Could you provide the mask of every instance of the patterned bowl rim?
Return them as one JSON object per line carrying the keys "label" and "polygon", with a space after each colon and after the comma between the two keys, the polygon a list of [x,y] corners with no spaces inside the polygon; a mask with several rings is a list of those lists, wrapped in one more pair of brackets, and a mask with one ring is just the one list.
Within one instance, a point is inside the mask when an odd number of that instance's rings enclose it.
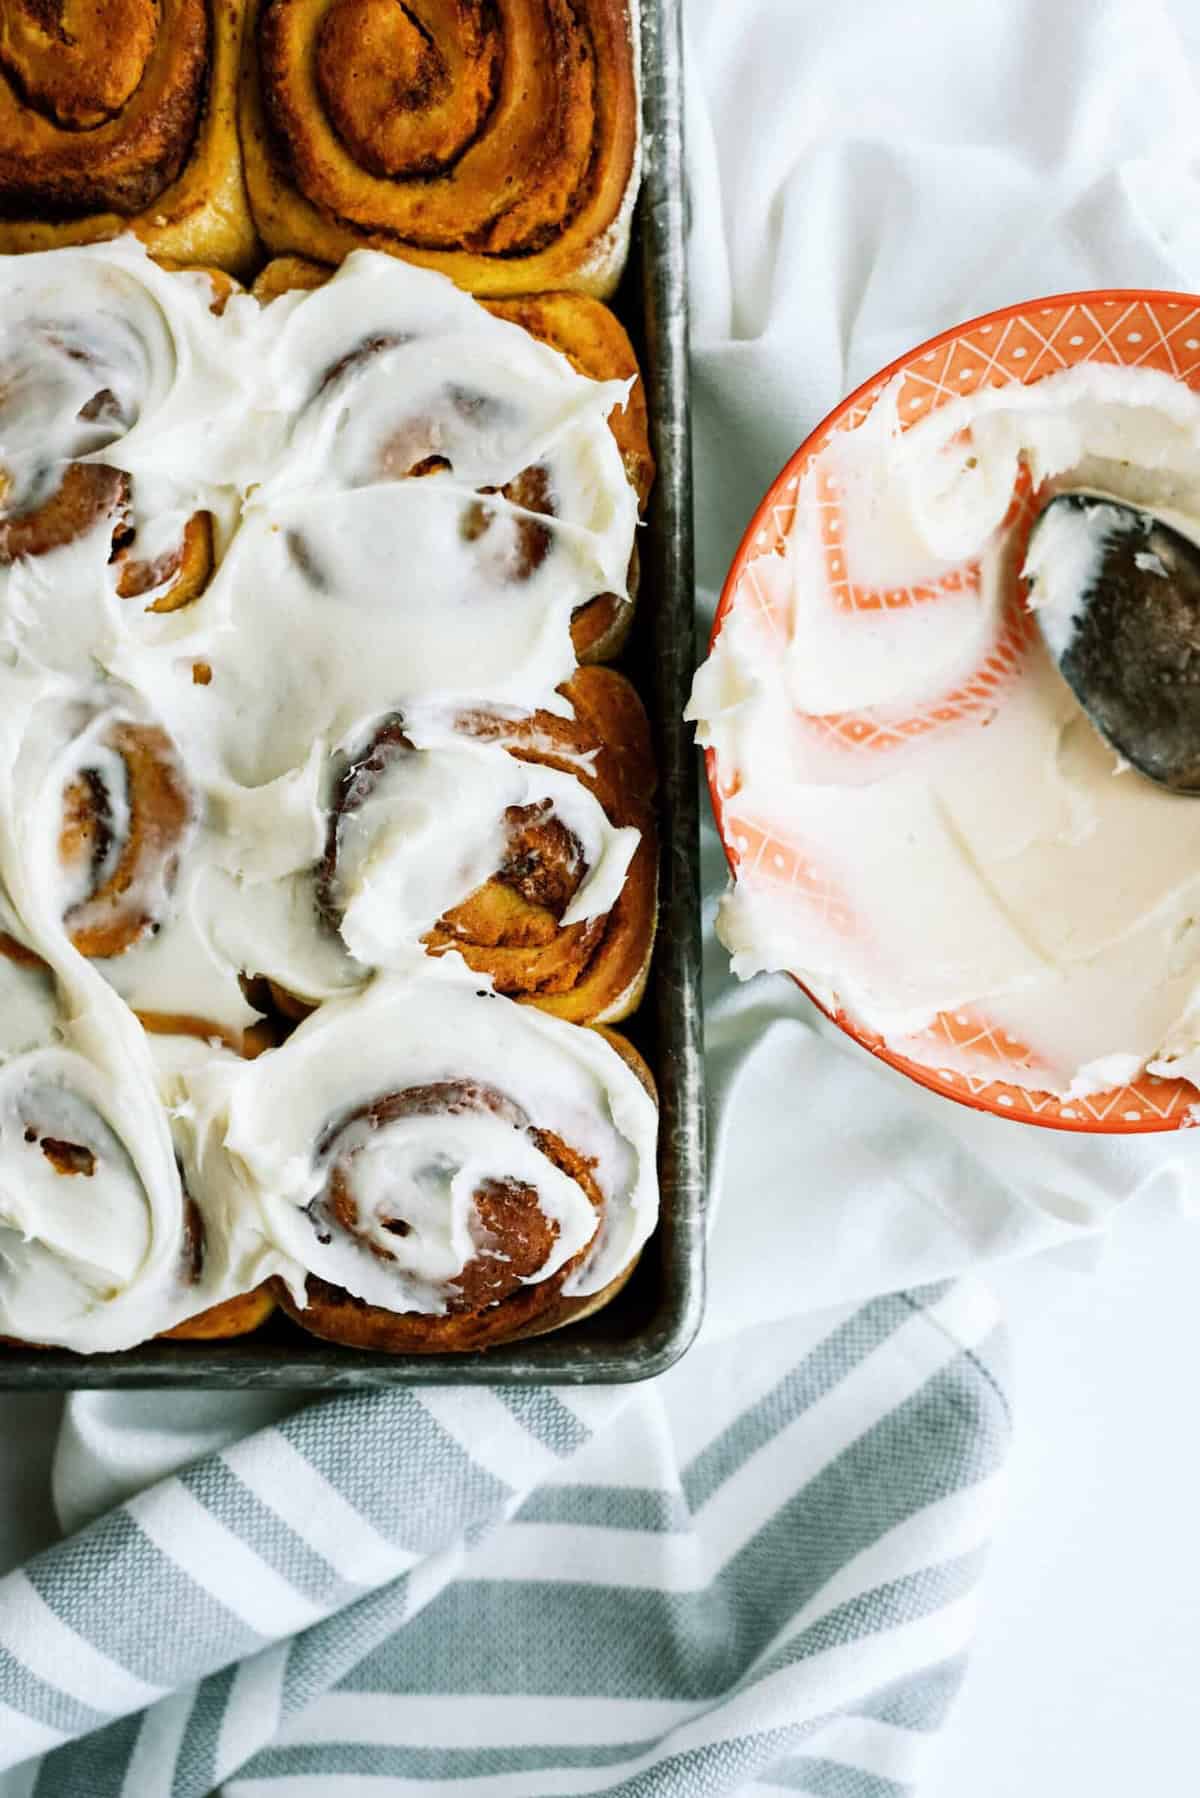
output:
{"label": "patterned bowl rim", "polygon": [[[759,535],[769,524],[773,508],[785,502],[788,481],[799,476],[833,431],[855,407],[875,399],[881,389],[921,358],[980,329],[1024,320],[1041,309],[1118,304],[1200,308],[1200,295],[1168,289],[1127,288],[1069,291],[1028,299],[964,320],[916,344],[860,384],[823,417],[784,464],[756,508],[740,540],[723,583],[710,634],[708,650],[712,652],[747,565],[760,551]],[[1018,1124],[1089,1135],[1139,1135],[1188,1128],[1196,1121],[1187,1113],[1132,1122],[1092,1117],[1075,1118],[1007,1108],[984,1087],[977,1092],[952,1086],[935,1070],[895,1053],[840,1011],[831,1011],[794,972],[791,977],[817,1009],[856,1044],[918,1085],[953,1103]],[[726,824],[715,749],[704,751],[705,768],[714,818],[731,875],[736,872],[736,861]]]}

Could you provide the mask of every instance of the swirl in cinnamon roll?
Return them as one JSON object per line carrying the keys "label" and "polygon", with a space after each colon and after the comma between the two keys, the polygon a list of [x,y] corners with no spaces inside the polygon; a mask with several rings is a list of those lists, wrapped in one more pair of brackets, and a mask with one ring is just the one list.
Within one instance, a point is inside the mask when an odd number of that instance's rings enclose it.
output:
{"label": "swirl in cinnamon roll", "polygon": [[0,14],[0,252],[39,250],[108,238],[132,227],[157,254],[184,262],[210,262],[240,272],[254,257],[255,237],[243,185],[234,109],[242,6],[185,0],[9,0]]}
{"label": "swirl in cinnamon roll", "polygon": [[240,104],[250,206],[267,247],[337,261],[356,247],[371,246],[440,270],[473,292],[495,294],[567,288],[604,296],[614,288],[625,259],[638,164],[637,8],[620,0],[401,0],[261,0],[252,11]]}
{"label": "swirl in cinnamon roll", "polygon": [[381,978],[360,996],[322,1006],[277,1052],[244,1069],[227,1096],[226,1143],[258,1200],[264,1233],[303,1270],[280,1288],[284,1304],[310,1331],[352,1344],[423,1352],[480,1347],[552,1328],[595,1307],[626,1277],[655,1221],[656,1110],[639,1060],[614,1039],[475,992],[460,970],[443,967],[421,976]]}
{"label": "swirl in cinnamon roll", "polygon": [[177,752],[161,728],[120,719],[76,741],[77,768],[65,789],[59,851],[66,891],[63,924],[73,945],[83,955],[102,959],[123,954],[161,924],[193,817],[193,803]]}
{"label": "swirl in cinnamon roll", "polygon": [[[134,1019],[117,1015],[115,999],[106,1018],[59,1015],[51,1033],[59,1040],[10,1052],[11,1032],[0,1031],[0,1334],[11,1341],[91,1352],[124,1349],[250,1292],[282,1265],[244,1221],[200,1202],[202,1189],[186,1178],[164,1104],[170,1080],[154,1073]],[[215,1318],[216,1331],[233,1334],[267,1313],[268,1301],[257,1298]],[[202,1046],[174,1037],[163,1041],[164,1068]],[[13,976],[0,961],[0,983]]]}

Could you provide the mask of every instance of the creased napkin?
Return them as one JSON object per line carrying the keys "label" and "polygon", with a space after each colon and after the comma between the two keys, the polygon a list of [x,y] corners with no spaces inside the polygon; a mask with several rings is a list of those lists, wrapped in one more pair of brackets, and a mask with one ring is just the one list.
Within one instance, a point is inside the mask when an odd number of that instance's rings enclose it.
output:
{"label": "creased napkin", "polygon": [[[956,1282],[749,1330],[736,1344],[703,1347],[645,1392],[436,1389],[367,1394],[312,1403],[149,1486],[0,1581],[0,1746],[3,1798],[205,1798],[359,1798],[368,1793],[567,1794],[729,1793],[782,1787],[859,1798],[892,1798],[913,1776],[960,1679],[980,1564],[997,1498],[1008,1431],[992,1306],[971,1282]],[[84,1436],[114,1400],[76,1399],[75,1436]],[[192,1407],[196,1428],[222,1428]]]}
{"label": "creased napkin", "polygon": [[[974,1116],[909,1087],[827,1030],[786,979],[734,985],[709,934],[706,982],[714,1126],[712,1296],[705,1342],[651,1389],[611,1392],[398,1391],[289,1407],[275,1397],[82,1395],[70,1401],[55,1468],[55,1502],[69,1536],[0,1581],[1,1798],[223,1794],[232,1798],[374,1798],[378,1792],[494,1798],[804,1791],[819,1798],[894,1798],[913,1787],[961,1673],[979,1564],[1000,1492],[1008,1413],[993,1310],[968,1268],[987,1259],[1088,1247],[1115,1208],[1156,1182],[1185,1199],[1194,1138],[1087,1144]],[[699,565],[707,610],[748,514],[783,459],[842,392],[923,335],[992,304],[1068,287],[1125,282],[1200,287],[1193,67],[1165,9],[1132,0],[1021,0],[999,11],[954,0],[866,0],[832,11],[815,0],[685,0],[691,52],[689,108]],[[725,874],[711,830],[705,848],[710,914]]]}

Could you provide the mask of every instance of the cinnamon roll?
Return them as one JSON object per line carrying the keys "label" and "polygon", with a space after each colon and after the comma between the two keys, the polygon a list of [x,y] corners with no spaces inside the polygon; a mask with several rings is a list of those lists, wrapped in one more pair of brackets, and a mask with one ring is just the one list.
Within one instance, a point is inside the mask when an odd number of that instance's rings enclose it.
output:
{"label": "cinnamon roll", "polygon": [[[211,688],[192,708],[210,719],[218,749],[239,781],[258,786],[302,762],[316,735],[340,743],[366,718],[433,697],[531,710],[555,706],[554,690],[575,671],[572,617],[597,594],[625,594],[638,506],[607,417],[628,396],[625,380],[587,381],[561,356],[451,287],[392,259],[360,252],[317,291],[286,295],[265,312],[263,382],[287,402],[287,445],[247,497],[238,534],[205,615],[212,625]],[[261,668],[270,666],[272,705],[264,707]],[[234,602],[234,592],[254,592],[254,607]]]}
{"label": "cinnamon roll", "polygon": [[[143,1027],[162,1041],[153,1045],[160,1095],[172,1118],[172,1134],[184,1198],[184,1229],[188,1271],[194,1285],[202,1285],[217,1246],[228,1262],[213,1282],[218,1289],[237,1285],[244,1276],[226,1246],[238,1236],[238,1219],[229,1206],[228,1187],[214,1178],[210,1165],[221,1156],[220,1146],[206,1139],[193,1114],[189,1088],[198,1068],[210,1074],[215,1061],[219,1076],[230,1077],[233,1057],[218,1052],[220,1044],[249,1060],[271,1046],[272,1038],[247,1032],[239,1043],[231,1043],[227,1034],[200,1019],[140,1016]],[[226,1340],[255,1332],[276,1311],[276,1298],[270,1278],[263,1278],[257,1285],[205,1305],[159,1335],[165,1339],[187,1341]],[[247,1262],[253,1268],[253,1250]]]}
{"label": "cinnamon roll", "polygon": [[9,260],[0,289],[0,604],[20,645],[35,639],[38,660],[60,667],[88,668],[111,657],[113,641],[133,629],[140,614],[176,611],[203,592],[236,515],[246,384],[230,366],[226,343],[232,333],[216,315],[222,299],[208,273],[168,275],[128,241]]}
{"label": "cinnamon roll", "polygon": [[518,720],[479,710],[456,714],[449,729],[435,720],[387,715],[343,763],[331,793],[325,848],[314,882],[318,912],[364,968],[396,966],[418,941],[434,955],[456,950],[471,968],[490,977],[496,990],[579,1022],[616,1022],[637,1005],[649,963],[655,920],[656,854],[652,807],[654,775],[646,716],[629,682],[611,670],[583,669],[562,690],[573,706],[571,720],[542,711]]}
{"label": "cinnamon roll", "polygon": [[616,1037],[479,994],[460,975],[439,969],[426,976],[381,978],[361,995],[322,1006],[280,1049],[246,1068],[226,1099],[225,1141],[259,1207],[263,1232],[299,1270],[276,1284],[285,1308],[312,1333],[355,1346],[421,1353],[476,1349],[547,1331],[599,1308],[624,1283],[656,1219],[656,1110],[648,1075],[635,1052]]}
{"label": "cinnamon roll", "polygon": [[109,685],[77,691],[60,679],[44,693],[39,682],[0,670],[0,713],[15,745],[10,791],[0,777],[0,845],[11,844],[15,931],[56,967],[74,966],[70,951],[86,959],[135,1013],[193,1028],[239,1049],[258,1016],[241,991],[238,966],[223,954],[219,928],[228,885],[213,864],[218,842],[193,744],[185,751],[159,720],[147,715],[137,694]]}
{"label": "cinnamon roll", "polygon": [[[153,1070],[137,1040],[137,1024],[127,1016],[123,1022],[109,1016],[118,1040],[101,1040],[97,1019],[60,1019],[57,1042],[10,1055],[0,1063],[0,1332],[10,1342],[94,1352],[128,1348],[206,1312],[208,1333],[233,1334],[254,1326],[269,1310],[269,1297],[253,1293],[282,1263],[257,1233],[218,1208],[208,1209],[171,1128]],[[173,1037],[161,1043],[167,1063],[199,1046]]]}
{"label": "cinnamon roll", "polygon": [[185,263],[207,263],[242,273],[255,259],[256,237],[245,193],[236,118],[237,69],[242,31],[241,0],[48,0],[8,0],[0,17],[0,252],[39,250],[106,239],[132,229],[156,254]]}
{"label": "cinnamon roll", "polygon": [[[584,295],[558,292],[483,302],[488,313],[512,323],[565,356],[577,372],[594,381],[630,383],[621,403],[614,406],[607,417],[641,515],[645,513],[654,478],[644,388],[634,350],[623,327],[609,308]],[[624,594],[600,593],[578,607],[572,618],[572,640],[576,658],[583,663],[606,661],[620,653],[631,626],[639,576],[636,542],[631,551]],[[254,294],[266,304],[290,291],[310,291],[325,284],[334,271],[318,263],[295,256],[275,258],[254,283]],[[555,486],[546,468],[534,464],[499,490],[506,498],[515,499],[539,519],[556,516]],[[483,503],[464,526],[482,538],[488,527],[488,514]],[[544,528],[535,522],[530,525],[531,548],[545,543]]]}
{"label": "cinnamon roll", "polygon": [[602,296],[612,292],[625,261],[638,166],[637,10],[625,0],[345,0],[259,0],[250,13],[241,97],[242,136],[252,213],[267,247],[337,261],[356,247],[378,248],[441,271],[472,292],[496,294],[567,288]]}

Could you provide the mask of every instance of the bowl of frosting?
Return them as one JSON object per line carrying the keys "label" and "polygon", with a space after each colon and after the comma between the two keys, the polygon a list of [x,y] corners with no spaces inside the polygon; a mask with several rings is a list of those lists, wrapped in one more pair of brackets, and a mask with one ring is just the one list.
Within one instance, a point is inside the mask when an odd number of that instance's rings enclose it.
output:
{"label": "bowl of frosting", "polygon": [[1200,296],[1108,290],[1036,300],[984,316],[921,344],[845,399],[799,448],[763,499],[733,560],[691,703],[731,877],[717,923],[737,974],[786,970],[853,1039],[927,1088],[999,1116],[1076,1131],[1134,1133],[1186,1127],[1200,1120],[1200,801],[1153,785],[1100,736],[1051,656],[1034,607],[1072,572],[1044,564],[1063,547],[1037,549],[1036,522],[1055,495],[1081,490],[1162,516],[1200,545]]}

